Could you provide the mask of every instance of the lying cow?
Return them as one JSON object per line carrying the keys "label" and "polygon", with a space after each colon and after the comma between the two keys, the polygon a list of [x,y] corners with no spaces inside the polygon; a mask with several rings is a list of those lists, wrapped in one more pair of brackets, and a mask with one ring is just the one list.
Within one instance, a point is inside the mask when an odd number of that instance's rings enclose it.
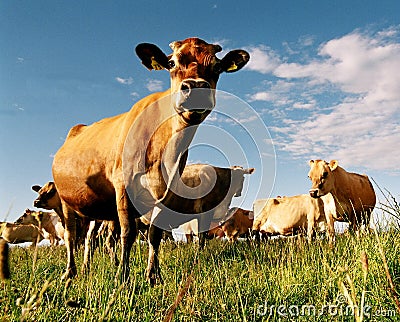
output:
{"label": "lying cow", "polygon": [[253,211],[241,209],[241,208],[234,207],[229,210],[226,215],[226,219],[224,221],[220,222],[220,226],[224,234],[230,242],[234,242],[240,237],[245,237],[250,238],[254,220]]}
{"label": "lying cow", "polygon": [[41,233],[40,229],[36,226],[32,224],[18,224],[12,223],[4,222],[0,223],[0,227],[1,237],[2,238],[9,243],[15,244],[27,242],[31,242],[33,248],[39,242],[43,239],[43,235]]}
{"label": "lying cow", "polygon": [[310,170],[308,175],[312,183],[312,187],[309,192],[312,198],[324,198],[328,193],[332,194],[335,206],[334,211],[326,212],[326,217],[328,233],[331,240],[334,240],[334,221],[342,221],[349,222],[351,230],[356,231],[360,225],[364,225],[369,228],[371,214],[375,206],[376,200],[376,196],[372,184],[367,176],[348,172],[339,166],[337,160],[333,160],[329,162],[321,160],[309,160]]}
{"label": "lying cow", "polygon": [[324,204],[321,199],[315,199],[306,194],[288,197],[265,199],[256,200],[253,205],[254,216],[253,231],[257,231],[268,236],[279,235],[288,236],[303,232],[307,232],[309,242],[313,239],[314,231],[324,226],[325,219]]}
{"label": "lying cow", "polygon": [[45,239],[49,239],[52,246],[57,245],[59,241],[64,239],[64,229],[61,220],[58,215],[54,212],[33,211],[27,208],[24,213],[21,217],[17,219],[15,223],[22,224],[33,224],[41,229],[42,234]]}

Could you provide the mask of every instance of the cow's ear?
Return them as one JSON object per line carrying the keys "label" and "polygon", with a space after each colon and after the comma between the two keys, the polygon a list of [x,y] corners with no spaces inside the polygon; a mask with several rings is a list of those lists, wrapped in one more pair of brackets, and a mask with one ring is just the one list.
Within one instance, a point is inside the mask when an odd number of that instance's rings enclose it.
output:
{"label": "cow's ear", "polygon": [[168,61],[170,60],[168,58],[156,45],[147,43],[142,43],[137,45],[135,50],[137,55],[141,60],[143,65],[147,67],[150,70],[156,70],[169,69]]}
{"label": "cow's ear", "polygon": [[252,174],[255,170],[255,168],[249,168],[245,170],[245,174]]}
{"label": "cow's ear", "polygon": [[331,170],[332,171],[336,169],[338,165],[338,161],[336,160],[331,160],[329,164],[329,167]]}
{"label": "cow's ear", "polygon": [[38,185],[34,185],[31,187],[33,191],[38,192],[39,192],[39,191],[42,187]]}
{"label": "cow's ear", "polygon": [[233,50],[226,54],[224,58],[221,61],[221,72],[225,72],[230,73],[235,72],[239,70],[246,65],[250,58],[250,57],[249,53],[243,50]]}
{"label": "cow's ear", "polygon": [[314,160],[310,160],[309,162],[309,166],[312,167],[314,163]]}

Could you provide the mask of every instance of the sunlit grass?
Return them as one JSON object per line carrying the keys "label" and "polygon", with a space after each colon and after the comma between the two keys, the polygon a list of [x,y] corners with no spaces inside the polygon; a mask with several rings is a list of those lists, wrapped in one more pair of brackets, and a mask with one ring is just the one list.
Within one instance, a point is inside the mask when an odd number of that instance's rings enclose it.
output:
{"label": "sunlit grass", "polygon": [[[240,242],[233,244],[216,240],[209,241],[204,250],[199,252],[197,244],[178,244],[167,242],[161,245],[160,260],[164,284],[152,288],[145,282],[144,273],[147,262],[147,244],[134,244],[131,256],[131,269],[130,282],[122,286],[114,284],[115,268],[107,254],[100,249],[95,252],[90,272],[86,275],[80,275],[68,284],[59,279],[65,268],[66,256],[64,246],[38,248],[35,262],[35,250],[15,247],[10,250],[11,280],[1,282],[0,297],[0,321],[18,321],[22,318],[31,321],[162,321],[172,311],[172,321],[277,321],[281,320],[312,321],[351,321],[354,317],[352,312],[339,312],[348,306],[346,295],[340,285],[344,284],[359,305],[364,292],[364,303],[370,310],[364,320],[386,321],[382,314],[390,315],[393,321],[400,319],[393,292],[390,288],[379,247],[383,250],[394,286],[399,293],[400,283],[400,231],[394,227],[388,230],[379,232],[379,244],[373,232],[359,237],[344,234],[338,236],[335,247],[331,248],[325,240],[318,240],[310,245],[300,238],[277,239],[258,245],[252,242]],[[360,258],[364,251],[368,258],[368,274],[364,271]],[[78,265],[82,263],[83,249],[77,255]]]}

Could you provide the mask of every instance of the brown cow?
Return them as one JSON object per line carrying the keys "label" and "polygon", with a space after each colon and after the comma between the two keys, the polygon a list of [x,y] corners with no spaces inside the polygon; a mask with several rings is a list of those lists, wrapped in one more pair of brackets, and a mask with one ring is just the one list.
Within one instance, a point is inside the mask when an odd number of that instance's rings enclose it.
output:
{"label": "brown cow", "polygon": [[9,243],[15,244],[27,242],[32,242],[31,247],[35,247],[37,242],[40,242],[43,238],[40,229],[36,226],[32,224],[19,224],[4,222],[0,223],[0,237]]}
{"label": "brown cow", "polygon": [[[78,125],[71,129],[64,144],[55,155],[52,168],[54,180],[61,200],[66,224],[67,269],[63,277],[71,277],[77,274],[73,253],[75,236],[75,213],[95,219],[106,220],[119,220],[121,228],[121,262],[118,274],[124,281],[129,275],[129,255],[136,234],[135,219],[157,205],[168,206],[175,196],[174,189],[186,164],[188,147],[199,125],[211,111],[215,105],[215,88],[221,73],[238,71],[249,61],[249,54],[242,50],[235,50],[228,53],[221,60],[215,55],[223,49],[218,45],[209,44],[197,37],[171,43],[173,53],[167,57],[156,45],[146,43],[136,46],[136,52],[146,67],[151,70],[167,69],[171,74],[171,88],[164,92],[152,94],[136,103],[129,112],[103,120],[88,126]],[[152,285],[159,276],[158,253],[162,232],[155,219],[151,224],[149,231],[149,257],[146,278]]]}
{"label": "brown cow", "polygon": [[316,230],[324,229],[325,218],[324,209],[324,205],[321,199],[315,199],[306,194],[288,197],[280,197],[268,199],[260,199],[255,201],[253,205],[254,216],[253,231],[257,231],[268,236],[279,235],[287,236],[307,232],[308,240],[310,243]]}
{"label": "brown cow", "polygon": [[22,224],[33,224],[41,228],[41,231],[45,239],[49,239],[52,246],[57,245],[59,241],[64,239],[64,229],[62,225],[61,221],[58,215],[54,212],[33,211],[29,209],[26,209],[23,215],[16,220],[15,223]]}
{"label": "brown cow", "polygon": [[226,219],[220,222],[220,226],[225,235],[230,242],[234,242],[240,237],[244,237],[251,238],[251,232],[253,225],[254,216],[253,215],[253,211],[243,209],[236,207],[229,209],[226,215]]}
{"label": "brown cow", "polygon": [[358,226],[364,225],[369,229],[370,218],[376,202],[376,196],[372,184],[367,176],[348,172],[339,166],[337,160],[333,160],[329,162],[321,160],[309,160],[310,170],[308,175],[312,183],[312,188],[309,192],[313,198],[319,198],[331,193],[334,199],[335,205],[335,211],[326,212],[327,229],[331,240],[334,240],[334,220],[341,221],[345,221],[350,223],[350,227],[353,231],[357,230]]}

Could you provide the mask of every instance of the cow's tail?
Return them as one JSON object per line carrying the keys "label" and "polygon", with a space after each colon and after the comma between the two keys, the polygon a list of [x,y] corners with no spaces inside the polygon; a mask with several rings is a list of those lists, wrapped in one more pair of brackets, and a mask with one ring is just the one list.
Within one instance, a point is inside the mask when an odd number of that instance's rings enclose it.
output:
{"label": "cow's tail", "polygon": [[5,280],[10,278],[9,261],[9,247],[7,242],[1,238],[0,239],[0,280]]}

